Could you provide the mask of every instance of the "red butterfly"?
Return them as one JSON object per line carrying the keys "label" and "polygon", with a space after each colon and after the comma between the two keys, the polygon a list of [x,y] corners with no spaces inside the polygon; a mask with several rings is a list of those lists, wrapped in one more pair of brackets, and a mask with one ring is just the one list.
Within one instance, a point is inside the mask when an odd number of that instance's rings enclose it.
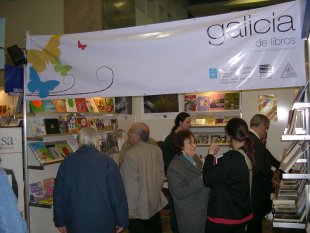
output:
{"label": "red butterfly", "polygon": [[88,46],[86,44],[82,44],[79,39],[78,42],[78,48],[82,49],[83,50]]}

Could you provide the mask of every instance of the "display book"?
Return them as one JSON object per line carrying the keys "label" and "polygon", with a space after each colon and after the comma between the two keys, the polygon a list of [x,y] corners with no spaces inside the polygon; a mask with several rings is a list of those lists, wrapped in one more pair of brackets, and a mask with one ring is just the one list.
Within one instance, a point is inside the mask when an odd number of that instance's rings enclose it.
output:
{"label": "display book", "polygon": [[191,122],[192,127],[190,128],[193,132],[198,146],[209,146],[212,142],[221,145],[227,146],[228,144],[225,133],[224,128],[228,121],[232,118],[236,117],[240,117],[240,92],[207,92],[205,93],[193,93],[184,95],[184,107],[185,111],[190,111],[192,121]]}
{"label": "display book", "polygon": [[29,184],[30,202],[32,203],[48,205],[52,205],[53,203],[53,193],[55,181],[54,177],[50,177],[34,183]]}
{"label": "display book", "polygon": [[279,167],[284,171],[283,177],[278,194],[273,200],[274,215],[273,222],[273,226],[276,227],[292,228],[305,229],[309,210],[309,204],[307,199],[309,196],[309,188],[307,181],[310,177],[308,173],[309,171],[308,163],[309,155],[309,135],[307,135],[309,128],[308,121],[305,119],[309,112],[309,104],[302,102],[308,99],[308,81],[306,87],[301,87],[296,95],[293,105],[288,117],[288,125],[282,136],[282,141],[291,141],[290,145],[284,152],[283,158]]}

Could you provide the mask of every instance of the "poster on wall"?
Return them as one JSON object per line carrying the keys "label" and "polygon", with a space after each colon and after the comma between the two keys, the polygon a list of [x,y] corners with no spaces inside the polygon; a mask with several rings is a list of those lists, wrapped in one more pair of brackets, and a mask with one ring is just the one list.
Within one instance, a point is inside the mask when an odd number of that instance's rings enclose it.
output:
{"label": "poster on wall", "polygon": [[5,36],[5,20],[4,18],[0,18],[0,69],[4,69],[5,60],[4,53],[4,48],[5,42],[4,44]]}
{"label": "poster on wall", "polygon": [[27,57],[26,81],[25,94],[27,99],[93,97],[135,96],[158,95],[174,93],[193,93],[211,91],[243,90],[302,86],[306,83],[305,68],[305,49],[304,42],[301,38],[302,19],[305,0],[300,0],[249,10],[184,20],[125,28],[83,33],[56,35],[27,35],[26,41]]}
{"label": "poster on wall", "polygon": [[144,113],[162,113],[179,112],[178,94],[172,94],[168,95],[158,95],[148,96],[144,96]]}
{"label": "poster on wall", "polygon": [[122,114],[132,114],[132,97],[115,97],[115,113]]}
{"label": "poster on wall", "polygon": [[275,95],[271,94],[269,95],[262,95],[258,96],[258,109],[259,113],[263,114],[267,116],[269,120],[273,121],[277,121],[278,120],[277,111],[277,99]]}

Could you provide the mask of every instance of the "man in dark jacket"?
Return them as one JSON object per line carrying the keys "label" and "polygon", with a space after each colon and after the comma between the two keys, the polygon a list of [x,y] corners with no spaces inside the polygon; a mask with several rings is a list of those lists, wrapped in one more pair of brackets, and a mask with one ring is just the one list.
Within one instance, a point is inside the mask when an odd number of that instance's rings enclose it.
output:
{"label": "man in dark jacket", "polygon": [[271,193],[273,192],[273,178],[274,172],[271,167],[278,169],[281,163],[273,157],[266,147],[262,140],[266,137],[267,131],[269,127],[270,121],[265,115],[261,114],[257,114],[252,117],[250,124],[250,132],[249,137],[253,140],[254,144],[255,156],[255,163],[253,171],[252,186],[252,200],[254,217],[248,225],[247,233],[262,233],[262,218],[266,215],[271,211],[272,207]]}
{"label": "man in dark jacket", "polygon": [[128,208],[125,190],[117,164],[107,155],[100,153],[96,148],[98,138],[98,134],[96,129],[89,127],[80,129],[79,138],[80,148],[75,152],[67,156],[61,164],[59,168],[55,182],[54,193],[54,223],[61,233],[83,233],[87,232],[92,233],[120,233],[129,223]]}

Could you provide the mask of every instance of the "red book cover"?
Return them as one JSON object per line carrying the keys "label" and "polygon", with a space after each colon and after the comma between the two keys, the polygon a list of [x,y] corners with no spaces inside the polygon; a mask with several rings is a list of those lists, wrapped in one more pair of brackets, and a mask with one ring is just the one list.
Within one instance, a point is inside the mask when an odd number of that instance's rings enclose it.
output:
{"label": "red book cover", "polygon": [[85,98],[76,98],[75,100],[77,111],[78,112],[88,112],[88,109],[86,103]]}

